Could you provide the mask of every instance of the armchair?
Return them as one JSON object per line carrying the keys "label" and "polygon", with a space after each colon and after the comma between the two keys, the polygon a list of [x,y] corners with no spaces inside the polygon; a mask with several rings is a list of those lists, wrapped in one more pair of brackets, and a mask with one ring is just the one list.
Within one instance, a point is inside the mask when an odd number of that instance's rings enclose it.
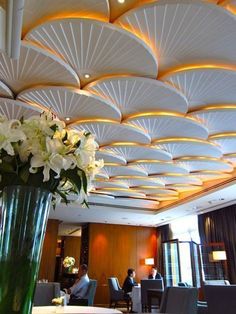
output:
{"label": "armchair", "polygon": [[127,306],[128,312],[129,310],[129,306],[130,300],[124,298],[124,292],[120,286],[119,283],[118,279],[115,277],[110,277],[112,278],[108,278],[108,283],[110,295],[110,307],[112,307],[114,303],[114,308],[117,307],[118,303],[121,302],[125,302]]}

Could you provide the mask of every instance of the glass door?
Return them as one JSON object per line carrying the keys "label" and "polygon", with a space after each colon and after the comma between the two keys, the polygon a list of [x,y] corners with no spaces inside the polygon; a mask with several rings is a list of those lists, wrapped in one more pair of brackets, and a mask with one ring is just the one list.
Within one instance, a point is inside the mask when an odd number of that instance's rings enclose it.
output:
{"label": "glass door", "polygon": [[181,280],[180,264],[179,247],[179,241],[177,240],[172,240],[163,243],[163,248],[164,268],[164,276],[166,285],[169,286],[177,285]]}

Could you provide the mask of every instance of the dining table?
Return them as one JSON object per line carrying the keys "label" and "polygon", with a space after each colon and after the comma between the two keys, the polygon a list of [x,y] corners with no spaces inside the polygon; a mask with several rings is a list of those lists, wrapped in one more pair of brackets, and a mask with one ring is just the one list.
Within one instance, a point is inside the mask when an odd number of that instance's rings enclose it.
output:
{"label": "dining table", "polygon": [[118,310],[111,308],[96,307],[90,306],[41,306],[37,307],[33,307],[33,309],[32,314],[56,314],[54,313],[63,314],[91,314],[89,313],[96,314],[122,314],[122,312]]}

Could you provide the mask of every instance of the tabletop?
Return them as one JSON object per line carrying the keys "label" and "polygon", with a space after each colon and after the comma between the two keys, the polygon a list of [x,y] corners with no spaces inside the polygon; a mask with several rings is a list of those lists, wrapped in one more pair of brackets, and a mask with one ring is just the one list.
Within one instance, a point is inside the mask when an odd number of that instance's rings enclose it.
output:
{"label": "tabletop", "polygon": [[123,313],[118,310],[111,308],[94,307],[86,306],[58,306],[60,307],[52,306],[42,306],[40,307],[33,307],[33,309],[32,314],[56,314],[54,313],[63,314],[86,314],[90,313],[95,314],[119,314]]}

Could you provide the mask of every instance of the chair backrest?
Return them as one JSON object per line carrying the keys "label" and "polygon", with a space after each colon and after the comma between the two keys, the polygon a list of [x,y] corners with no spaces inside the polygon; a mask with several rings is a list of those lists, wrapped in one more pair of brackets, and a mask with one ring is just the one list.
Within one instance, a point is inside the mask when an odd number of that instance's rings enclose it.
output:
{"label": "chair backrest", "polygon": [[141,302],[143,306],[146,306],[147,304],[147,290],[150,289],[160,289],[162,291],[164,290],[163,279],[145,279],[141,280]]}
{"label": "chair backrest", "polygon": [[117,291],[121,289],[120,288],[118,280],[116,277],[110,277],[109,279],[108,277],[108,282],[110,293],[113,291]]}
{"label": "chair backrest", "polygon": [[55,298],[60,297],[60,283],[54,282],[51,282],[47,283],[37,283],[36,286],[34,298],[34,306],[47,306],[52,305],[52,299]]}
{"label": "chair backrest", "polygon": [[88,299],[88,306],[92,306],[94,302],[95,293],[96,293],[97,284],[97,280],[91,279],[90,279],[88,288],[87,293],[85,298]]}
{"label": "chair backrest", "polygon": [[205,294],[208,307],[208,313],[211,314],[220,314],[224,313],[231,314],[235,314],[236,310],[236,285],[206,285],[205,288]]}
{"label": "chair backrest", "polygon": [[165,313],[186,314],[196,314],[197,312],[197,306],[198,290],[197,288],[179,287],[167,287],[164,292],[160,308],[160,312]]}
{"label": "chair backrest", "polygon": [[227,280],[207,280],[203,282],[204,286],[207,285],[230,285],[230,282]]}

